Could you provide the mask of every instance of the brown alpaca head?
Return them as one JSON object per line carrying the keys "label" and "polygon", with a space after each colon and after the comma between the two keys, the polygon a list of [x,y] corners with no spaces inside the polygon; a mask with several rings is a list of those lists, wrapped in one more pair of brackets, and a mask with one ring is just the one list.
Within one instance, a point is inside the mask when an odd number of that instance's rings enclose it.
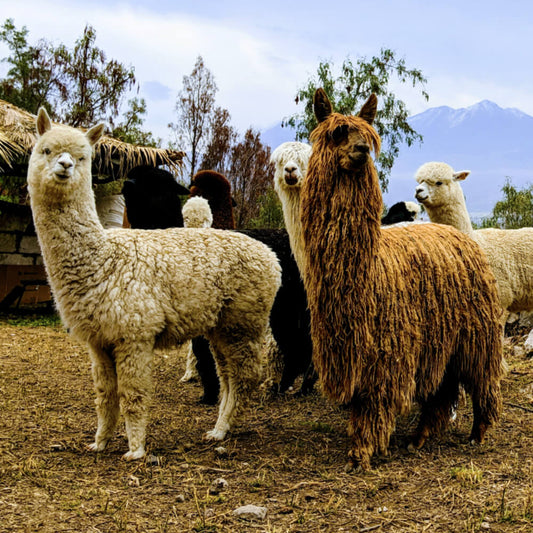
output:
{"label": "brown alpaca head", "polygon": [[218,229],[235,229],[235,224],[233,210],[234,203],[231,194],[231,185],[224,175],[211,170],[203,170],[196,173],[192,180],[190,190],[190,197],[200,196],[208,200],[212,212],[213,218],[212,227]]}
{"label": "brown alpaca head", "polygon": [[377,157],[380,149],[380,137],[372,126],[377,110],[377,97],[372,93],[357,116],[345,116],[338,113],[334,113],[330,102],[324,90],[320,88],[316,92],[314,98],[314,112],[319,123],[316,129],[311,133],[311,142],[320,144],[320,148],[335,153],[335,163],[344,171],[353,172],[358,170],[370,161],[370,151],[373,150]]}

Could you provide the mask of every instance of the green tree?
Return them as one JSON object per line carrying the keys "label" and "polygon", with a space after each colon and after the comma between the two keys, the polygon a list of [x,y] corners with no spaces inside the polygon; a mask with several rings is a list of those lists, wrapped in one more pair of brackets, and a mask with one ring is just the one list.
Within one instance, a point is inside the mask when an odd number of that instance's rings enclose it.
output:
{"label": "green tree", "polygon": [[122,121],[113,127],[111,135],[115,138],[128,143],[144,146],[157,147],[161,146],[162,140],[154,138],[152,133],[143,130],[142,127],[144,120],[143,116],[146,112],[146,101],[142,98],[135,97],[128,102],[129,106],[128,110],[123,114]]}
{"label": "green tree", "polygon": [[204,63],[203,58],[199,55],[190,76],[183,76],[183,88],[178,94],[175,109],[178,116],[176,123],[170,123],[169,127],[175,133],[175,146],[187,154],[191,181],[195,173],[203,151],[208,141],[209,129],[214,109],[215,95],[218,89],[213,76]]}
{"label": "green tree", "polygon": [[297,140],[308,140],[311,132],[317,125],[313,110],[313,97],[317,88],[322,87],[326,92],[336,111],[343,114],[353,114],[358,110],[371,93],[376,93],[380,104],[374,125],[383,141],[382,151],[377,161],[377,167],[382,188],[385,192],[388,187],[388,178],[402,142],[410,146],[416,141],[422,142],[422,137],[407,123],[408,111],[405,103],[393,94],[390,83],[394,79],[402,83],[410,83],[414,88],[421,87],[421,94],[427,101],[429,97],[423,88],[427,80],[419,69],[408,69],[404,59],[398,59],[393,51],[381,48],[380,54],[368,60],[364,57],[357,59],[354,63],[349,57],[344,60],[340,74],[335,75],[333,61],[320,61],[316,76],[308,80],[305,86],[298,90],[295,100],[296,104],[303,103],[304,110],[285,119],[281,125],[295,127]]}
{"label": "green tree", "polygon": [[285,227],[282,205],[277,194],[271,185],[258,200],[259,208],[259,212],[257,217],[250,220],[249,226],[252,228],[268,228],[277,229]]}
{"label": "green tree", "polygon": [[6,75],[0,82],[0,97],[32,113],[36,113],[41,105],[46,106],[54,119],[75,126],[90,126],[100,121],[112,122],[120,113],[120,108],[124,95],[136,84],[133,67],[126,67],[115,60],[107,60],[105,52],[95,45],[96,31],[89,24],[85,27],[82,37],[78,39],[72,49],[63,44],[55,47],[45,40],[39,40],[36,45],[29,45],[27,40],[28,32],[27,27],[17,30],[12,19],[7,19],[0,32],[0,41],[6,42],[11,54],[1,60],[11,65]]}
{"label": "green tree", "polygon": [[36,114],[40,106],[44,106],[53,114],[49,100],[55,89],[61,85],[60,76],[60,70],[54,49],[50,43],[42,39],[34,46],[29,45],[27,40],[28,30],[24,25],[21,30],[17,30],[12,19],[7,19],[0,30],[0,42],[4,42],[12,54],[1,59],[2,63],[7,63],[9,67],[5,77],[0,80],[0,98],[34,114]]}
{"label": "green tree", "polygon": [[77,40],[72,51],[63,45],[59,46],[55,53],[59,59],[63,82],[59,89],[57,102],[60,107],[59,113],[62,120],[73,126],[90,126],[100,121],[110,122],[119,115],[122,101],[124,94],[135,85],[136,81],[133,67],[126,67],[114,59],[108,61],[105,52],[95,46],[96,32],[91,26],[87,25],[84,30],[82,37]]}
{"label": "green tree", "polygon": [[524,227],[533,227],[533,185],[528,185],[522,189],[518,189],[513,186],[509,177],[507,177],[504,186],[502,187],[503,199],[497,202],[494,207],[491,216],[482,220],[481,227],[496,227],[504,229],[516,229]]}

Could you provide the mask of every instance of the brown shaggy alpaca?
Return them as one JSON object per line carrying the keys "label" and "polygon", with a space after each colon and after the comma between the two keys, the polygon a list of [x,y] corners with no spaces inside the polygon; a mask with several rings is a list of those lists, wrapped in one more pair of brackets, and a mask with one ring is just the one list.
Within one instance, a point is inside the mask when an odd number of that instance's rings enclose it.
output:
{"label": "brown shaggy alpaca", "polygon": [[426,224],[381,231],[382,196],[370,151],[379,152],[380,138],[371,125],[376,114],[377,98],[372,94],[357,117],[334,113],[324,91],[320,88],[315,95],[315,111],[319,124],[312,134],[313,149],[301,195],[301,211],[306,267],[304,278],[310,308],[314,361],[324,392],[333,399],[350,405],[352,411],[348,431],[351,436],[350,465],[368,469],[373,453],[386,453],[397,415],[408,412],[414,400],[421,404],[421,417],[411,445],[419,449],[430,434],[439,432],[447,426],[461,384],[472,397],[474,413],[471,441],[481,442],[488,427],[497,420],[501,404],[500,383],[502,360],[502,333],[498,320],[500,312],[495,281],[482,251],[471,239],[450,227]]}
{"label": "brown shaggy alpaca", "polygon": [[213,222],[212,227],[218,229],[235,229],[235,223],[233,215],[233,200],[231,196],[231,186],[227,179],[220,173],[210,170],[204,170],[196,173],[193,177],[190,189],[190,197],[201,196],[208,200],[213,214]]}

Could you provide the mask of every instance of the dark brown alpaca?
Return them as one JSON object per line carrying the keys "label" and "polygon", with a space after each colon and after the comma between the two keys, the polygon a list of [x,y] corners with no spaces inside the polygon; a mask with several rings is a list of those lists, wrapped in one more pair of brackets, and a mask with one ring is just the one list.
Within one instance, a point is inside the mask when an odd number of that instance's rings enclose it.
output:
{"label": "dark brown alpaca", "polygon": [[202,196],[209,202],[213,216],[213,222],[212,227],[218,229],[235,229],[235,223],[233,213],[233,200],[231,196],[231,186],[227,179],[220,173],[210,170],[204,170],[196,173],[193,177],[190,189],[190,197]]}
{"label": "dark brown alpaca", "polygon": [[488,427],[497,420],[501,404],[500,383],[502,360],[502,333],[498,321],[500,312],[494,277],[480,248],[468,237],[448,227],[429,224],[381,230],[382,199],[377,176],[370,152],[379,153],[380,139],[372,125],[378,100],[373,94],[357,116],[344,116],[333,112],[325,92],[320,88],[315,95],[314,107],[319,124],[312,134],[313,149],[301,195],[301,215],[307,267],[304,276],[310,309],[314,361],[324,392],[333,399],[350,405],[352,412],[348,429],[352,439],[349,455],[352,464],[368,470],[373,453],[386,453],[397,415],[408,412],[414,400],[421,404],[421,418],[411,446],[419,449],[431,433],[437,433],[446,427],[461,384],[472,397],[474,413],[471,441],[481,442]]}

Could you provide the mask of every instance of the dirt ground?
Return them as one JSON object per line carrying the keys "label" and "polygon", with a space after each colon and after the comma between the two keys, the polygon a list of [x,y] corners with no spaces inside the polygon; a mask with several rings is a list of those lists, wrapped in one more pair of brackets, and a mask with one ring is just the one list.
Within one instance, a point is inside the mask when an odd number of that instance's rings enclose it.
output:
{"label": "dirt ground", "polygon": [[[472,419],[469,404],[460,407],[457,419],[440,439],[431,439],[421,451],[411,455],[404,450],[407,438],[416,423],[416,409],[410,417],[399,419],[388,457],[375,459],[370,473],[344,473],[348,441],[345,430],[347,412],[324,399],[318,391],[302,399],[291,394],[275,398],[257,392],[239,425],[221,445],[227,450],[222,456],[216,450],[221,444],[203,443],[202,436],[216,421],[216,408],[199,405],[200,385],[179,382],[185,366],[182,352],[157,352],[154,375],[156,391],[148,432],[148,459],[131,463],[120,460],[128,446],[122,428],[104,453],[92,454],[85,447],[92,442],[96,424],[90,366],[85,347],[73,341],[60,326],[14,326],[0,318],[0,532],[302,532],[518,532],[533,531],[533,361],[514,347],[524,338],[518,336],[506,339],[506,355],[510,370],[503,383],[504,408],[499,426],[490,430],[485,445],[476,448],[466,443]],[[234,509],[249,504],[267,508],[266,518],[250,520],[234,516]],[[219,477],[228,483],[221,490],[209,491]]]}

